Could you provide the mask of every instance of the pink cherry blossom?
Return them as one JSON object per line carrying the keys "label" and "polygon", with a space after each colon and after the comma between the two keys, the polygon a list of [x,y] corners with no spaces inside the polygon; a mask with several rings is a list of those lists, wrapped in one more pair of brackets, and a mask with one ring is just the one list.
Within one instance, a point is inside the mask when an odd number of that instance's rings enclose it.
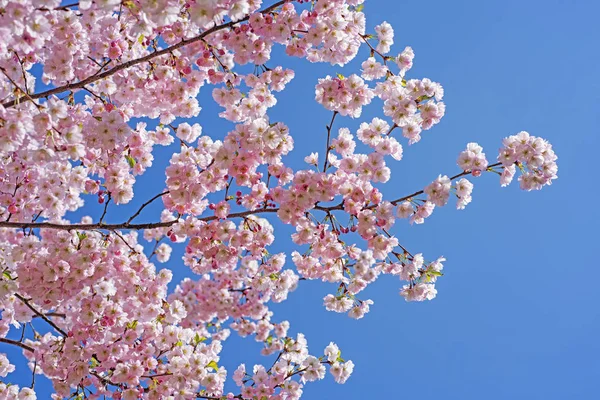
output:
{"label": "pink cherry blossom", "polygon": [[[517,173],[522,190],[539,189],[557,179],[557,157],[548,141],[524,132],[503,139],[497,163],[490,165],[480,145],[470,142],[458,158],[458,175],[444,175],[395,199],[388,194],[396,167],[412,144],[430,139],[423,134],[441,121],[446,111],[443,86],[425,77],[410,76],[415,54],[411,47],[393,51],[394,27],[381,21],[369,33],[360,0],[275,1],[233,0],[80,1],[77,5],[64,5],[58,0],[0,1],[0,231],[0,344],[20,349],[32,371],[17,369],[13,354],[0,353],[0,377],[8,379],[36,374],[50,381],[53,393],[35,393],[36,388],[0,382],[0,399],[71,398],[112,399],[213,398],[300,399],[305,385],[332,375],[334,382],[345,383],[355,366],[333,341],[319,354],[310,352],[307,338],[274,311],[299,287],[320,279],[332,290],[322,298],[325,309],[356,319],[367,318],[374,301],[363,296],[369,285],[392,274],[402,280],[400,294],[408,301],[434,300],[445,260],[411,252],[393,230],[398,218],[420,225],[455,194],[459,210],[472,201],[473,184],[464,177],[496,173],[505,187]],[[334,70],[315,81],[314,101],[330,112],[322,140],[300,163],[293,164],[294,140],[305,140],[275,116],[274,108],[297,72],[287,68],[286,58],[270,58],[273,52],[342,67],[355,59],[361,49],[370,53],[345,76]],[[259,342],[261,354],[277,360],[226,370],[220,356],[231,334]],[[229,128],[201,125],[201,91],[211,94]],[[166,166],[150,186],[157,191],[148,197],[138,188],[150,167]],[[293,250],[278,253],[282,224],[290,225]],[[20,328],[36,319],[45,328],[35,333]],[[360,119],[368,105],[382,117]],[[226,380],[233,379],[238,391],[225,393]],[[171,284],[176,269],[188,276]],[[170,257],[180,248],[184,256]]]}

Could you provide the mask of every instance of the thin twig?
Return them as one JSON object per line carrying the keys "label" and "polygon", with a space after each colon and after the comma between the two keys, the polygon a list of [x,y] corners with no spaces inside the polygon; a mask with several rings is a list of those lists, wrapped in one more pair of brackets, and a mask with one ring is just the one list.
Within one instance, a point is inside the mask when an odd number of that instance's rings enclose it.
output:
{"label": "thin twig", "polygon": [[110,192],[107,192],[107,201],[105,202],[103,212],[99,220],[99,223],[102,224],[104,218],[107,212],[107,207],[111,200],[111,196]]}
{"label": "thin twig", "polygon": [[19,342],[22,342],[24,338],[26,330],[26,326],[28,325],[24,324],[23,323],[23,327],[20,339],[19,338]]}
{"label": "thin twig", "polygon": [[156,251],[160,243],[164,237],[164,236],[161,238],[156,240],[152,251],[148,257],[148,260],[151,260],[154,255],[156,255]]}
{"label": "thin twig", "polygon": [[119,237],[132,252],[136,254],[139,254],[139,252],[134,249],[125,239],[118,231],[113,231],[114,234]]}
{"label": "thin twig", "polygon": [[152,198],[146,202],[142,204],[142,206],[138,209],[136,213],[131,216],[127,221],[126,223],[128,224],[132,222],[141,212],[143,209],[155,200],[169,193],[169,191],[166,191],[156,195]]}
{"label": "thin twig", "polygon": [[[62,313],[48,312],[50,313],[45,313],[44,315],[48,317],[66,318],[66,314]],[[38,318],[39,316],[36,315],[32,317],[34,318]]]}
{"label": "thin twig", "polygon": [[100,96],[94,92],[90,89],[86,87],[81,88],[86,91],[99,100],[103,103],[107,103],[105,102],[107,101]]}
{"label": "thin twig", "polygon": [[24,96],[18,98],[13,101],[18,103],[21,99],[26,98],[32,102],[38,109],[42,106],[34,102],[32,97],[27,91],[23,91],[13,79],[9,76],[4,68],[0,66],[0,70],[6,77],[15,87],[19,92],[24,93]]}
{"label": "thin twig", "polygon": [[[401,202],[424,193],[423,189],[418,191],[411,194],[391,201],[389,202],[394,206]],[[451,182],[452,181],[460,177],[468,175],[472,173],[472,171],[471,170],[467,170],[453,176],[449,178]],[[494,164],[490,165],[485,169],[487,169],[502,165],[503,164],[499,162]],[[367,209],[371,209],[377,207],[374,205],[367,207]]]}
{"label": "thin twig", "polygon": [[23,343],[13,340],[5,338],[0,338],[0,342],[9,344],[17,346],[25,350],[33,353],[35,350],[34,348],[27,345]]}
{"label": "thin twig", "polygon": [[25,90],[28,95],[29,93],[29,89],[27,85],[27,80],[23,64],[23,62],[16,51],[13,51],[14,54],[18,61],[20,65],[23,79]]}
{"label": "thin twig", "polygon": [[325,156],[324,164],[323,168],[323,172],[326,172],[328,161],[328,155],[331,149],[330,148],[330,139],[332,127],[335,119],[338,113],[337,111],[334,111],[333,114],[330,124],[326,126],[327,130],[327,146]]}
{"label": "thin twig", "polygon": [[50,325],[58,332],[65,337],[68,336],[66,332],[59,327],[42,313],[32,306],[27,299],[15,292],[15,296],[20,300],[32,311]]}
{"label": "thin twig", "polygon": [[32,375],[32,382],[30,386],[31,389],[34,389],[35,383],[35,377],[37,366],[37,360],[34,360],[34,365]]}

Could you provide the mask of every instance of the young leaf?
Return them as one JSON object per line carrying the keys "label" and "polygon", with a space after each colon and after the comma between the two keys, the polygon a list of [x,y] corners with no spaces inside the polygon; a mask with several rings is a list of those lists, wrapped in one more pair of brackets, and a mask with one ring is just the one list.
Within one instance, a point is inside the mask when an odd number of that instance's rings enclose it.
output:
{"label": "young leaf", "polygon": [[210,361],[206,366],[207,368],[211,368],[216,371],[218,371],[218,366],[217,362],[213,360],[214,361]]}

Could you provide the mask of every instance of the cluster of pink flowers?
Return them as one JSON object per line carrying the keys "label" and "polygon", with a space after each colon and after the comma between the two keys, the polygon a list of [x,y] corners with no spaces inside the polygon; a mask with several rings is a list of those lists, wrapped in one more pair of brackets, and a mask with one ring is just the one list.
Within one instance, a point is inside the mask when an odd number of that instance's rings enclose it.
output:
{"label": "cluster of pink flowers", "polygon": [[517,165],[523,173],[519,178],[520,187],[525,190],[539,190],[545,185],[550,185],[553,180],[557,178],[557,172],[558,168],[556,162],[557,157],[552,149],[552,145],[542,138],[532,136],[527,132],[523,131],[515,135],[508,137],[503,140],[503,146],[500,150],[498,158],[499,162],[504,166],[504,170],[501,176],[501,182],[503,186],[507,185],[512,181]]}
{"label": "cluster of pink flowers", "polygon": [[338,112],[341,116],[350,116],[354,118],[360,117],[363,106],[369,104],[374,96],[373,92],[364,82],[359,76],[354,74],[346,78],[342,76],[333,78],[329,76],[323,79],[319,79],[315,92],[315,99],[327,109]]}
{"label": "cluster of pink flowers", "polygon": [[[363,13],[357,10],[355,6],[361,4],[364,0],[317,0],[311,10],[305,10],[298,16],[290,3],[288,3],[289,14],[284,12],[284,21],[288,22],[285,30],[281,28],[269,29],[272,25],[268,21],[268,17],[263,18],[257,17],[262,23],[258,26],[266,31],[285,32],[286,53],[291,56],[303,57],[312,62],[328,62],[332,64],[344,65],[355,57],[360,47],[361,37],[365,31],[365,17]],[[274,37],[275,42],[282,39]],[[251,24],[254,28],[255,24],[251,19]]]}
{"label": "cluster of pink flowers", "polygon": [[233,80],[228,80],[228,87],[224,88],[217,88],[213,90],[213,98],[217,103],[225,108],[225,111],[220,114],[220,116],[234,122],[252,121],[264,117],[268,109],[276,104],[276,99],[270,90],[280,91],[284,89],[286,84],[295,76],[291,70],[283,70],[280,66],[275,69],[268,71],[259,76],[250,74],[245,77],[245,83],[250,89],[248,93],[243,93],[235,87],[241,83],[240,76]]}
{"label": "cluster of pink flowers", "polygon": [[[395,30],[385,21],[368,34],[361,0],[281,1],[263,5],[261,0],[157,0],[153,1],[81,0],[78,4],[62,6],[59,0],[0,0],[0,346],[17,345],[23,352],[32,371],[51,380],[54,400],[69,397],[129,399],[197,398],[293,400],[301,397],[305,383],[325,378],[328,371],[336,382],[344,383],[353,372],[354,364],[341,358],[341,350],[332,342],[319,357],[310,354],[303,333],[289,334],[290,322],[278,320],[269,306],[286,300],[302,281],[317,279],[331,284],[333,291],[322,299],[325,309],[359,319],[368,313],[374,301],[360,297],[366,287],[385,275],[394,275],[404,283],[400,293],[407,301],[433,300],[445,258],[427,262],[421,253],[413,254],[390,232],[398,217],[420,225],[455,194],[459,210],[471,202],[473,185],[465,176],[499,173],[502,186],[509,184],[519,168],[522,189],[539,189],[557,179],[556,157],[549,142],[522,132],[504,139],[497,163],[490,166],[480,145],[470,142],[457,160],[462,172],[452,177],[442,175],[417,193],[389,200],[379,188],[391,178],[393,160],[402,160],[404,149],[393,133],[397,127],[412,145],[445,115],[443,86],[428,79],[408,79],[415,55],[410,46],[390,57]],[[294,149],[294,135],[283,121],[271,121],[269,110],[296,73],[282,66],[266,67],[275,45],[281,45],[287,55],[342,66],[354,59],[361,48],[369,53],[358,74],[327,76],[316,82],[315,100],[334,114],[325,132],[327,151],[306,156],[307,168],[292,169],[284,158]],[[155,146],[174,145],[165,172],[165,188],[123,223],[107,223],[105,218],[115,205],[133,203],[135,180],[154,164]],[[219,365],[222,347],[232,332],[263,344],[261,354],[277,358],[270,368],[241,364],[231,376],[240,393],[224,393],[228,370]],[[206,85],[223,110],[219,116],[236,124],[229,132],[211,137],[195,118],[200,114],[199,92]],[[184,279],[170,293],[171,269],[157,270],[153,262],[172,263],[173,249],[184,246],[183,264],[197,276]],[[296,230],[290,237],[298,250],[272,254],[267,250],[275,241],[274,217]],[[342,117],[358,118],[376,96],[383,101],[383,117],[360,122],[356,133],[338,123]],[[0,399],[36,399],[35,388],[0,383]],[[159,221],[137,224],[139,214],[154,201],[164,204]],[[24,376],[4,353],[0,353],[0,377]],[[69,212],[86,211],[93,215],[71,223]],[[58,89],[35,92],[37,78]],[[43,333],[30,332],[33,320],[44,325]],[[254,73],[240,73],[239,65],[254,64]],[[150,249],[138,241],[138,235],[152,244]]]}
{"label": "cluster of pink flowers", "polygon": [[460,153],[457,163],[459,167],[465,171],[478,171],[480,172],[486,169],[488,165],[488,162],[481,146],[476,143],[469,143],[464,151]]}
{"label": "cluster of pink flowers", "polygon": [[409,145],[421,140],[421,132],[430,128],[439,122],[445,113],[445,105],[441,100],[444,95],[440,85],[432,82],[428,79],[420,80],[410,80],[406,82],[399,76],[394,76],[383,82],[378,83],[374,93],[384,101],[384,114],[392,119],[395,125],[402,128],[403,136],[409,139]]}

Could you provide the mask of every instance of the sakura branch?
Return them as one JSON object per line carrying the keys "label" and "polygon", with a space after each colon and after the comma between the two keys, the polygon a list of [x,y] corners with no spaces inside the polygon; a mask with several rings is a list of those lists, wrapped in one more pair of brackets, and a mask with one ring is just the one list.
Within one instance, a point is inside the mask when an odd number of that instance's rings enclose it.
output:
{"label": "sakura branch", "polygon": [[[399,294],[408,301],[434,300],[446,258],[426,256],[401,244],[393,231],[396,223],[421,224],[454,196],[458,210],[472,202],[473,179],[485,172],[497,173],[502,187],[517,177],[522,190],[538,190],[557,178],[556,156],[549,142],[524,132],[504,138],[492,164],[479,144],[471,143],[458,156],[459,173],[450,177],[442,174],[413,193],[390,201],[385,200],[393,167],[413,145],[432,145],[435,135],[426,134],[445,117],[443,85],[429,79],[410,76],[414,53],[410,47],[391,55],[395,30],[385,21],[367,33],[361,0],[278,1],[260,11],[258,0],[162,1],[156,2],[84,1],[63,6],[29,1],[10,2],[2,9],[3,39],[0,43],[0,176],[0,343],[19,347],[34,370],[50,381],[54,398],[154,399],[172,397],[214,399],[300,399],[304,386],[329,374],[337,384],[346,382],[355,367],[334,343],[315,354],[302,333],[289,334],[290,324],[273,311],[272,304],[286,301],[301,281],[319,280],[328,283],[332,291],[323,298],[324,309],[361,320],[375,304],[363,296],[368,285],[385,277],[399,279]],[[334,71],[315,82],[314,100],[331,112],[322,166],[314,153],[305,159],[309,165],[293,169],[289,161],[301,131],[268,114],[297,72],[272,62],[271,52],[279,45],[287,56],[340,66],[365,55],[359,71],[344,76]],[[239,389],[225,393],[227,374],[220,353],[232,333],[261,343],[261,355],[274,357],[248,371],[244,363],[229,374]],[[105,223],[108,213],[139,199],[137,177],[150,173],[162,190],[117,223]],[[200,90],[208,91],[223,111],[217,116],[231,123],[232,129],[220,133],[201,115]],[[28,381],[0,387],[6,398],[34,398]],[[272,253],[272,245],[286,239],[275,235],[282,223],[294,228],[287,252]],[[377,97],[383,104],[380,117],[365,119],[362,111]],[[10,358],[0,353],[0,377],[15,369]],[[172,285],[173,268],[189,272],[185,279]],[[151,222],[138,222],[152,207],[161,211]],[[34,83],[41,79],[53,88],[35,93]],[[346,128],[347,118],[358,119],[357,130]],[[174,246],[182,249],[183,257],[171,260]],[[151,171],[157,158],[167,169]],[[42,321],[50,328],[38,332],[33,327]]]}
{"label": "sakura branch", "polygon": [[17,293],[13,294],[27,306],[30,310],[34,312],[34,314],[43,320],[47,323],[63,336],[67,336],[67,334],[64,330],[59,327],[44,314],[39,311],[34,307],[30,304],[29,300],[26,299],[22,296]]}
{"label": "sakura branch", "polygon": [[152,198],[146,202],[142,204],[142,205],[126,222],[126,224],[130,224],[136,217],[140,215],[144,208],[151,204],[152,202],[161,197],[169,193],[170,192],[166,191],[156,195]]}
{"label": "sakura branch", "polygon": [[[232,21],[219,25],[217,25],[190,39],[183,40],[176,44],[166,48],[149,54],[145,56],[122,63],[106,71],[74,83],[61,86],[41,92],[20,97],[2,104],[3,107],[8,108],[12,107],[20,103],[24,99],[32,101],[41,98],[47,97],[67,91],[82,88],[87,85],[111,76],[118,72],[167,54],[172,54],[175,50],[202,40],[209,35],[224,29],[230,28],[244,21],[248,20],[251,16],[247,16],[237,21]],[[284,4],[288,0],[282,0],[275,3],[260,12],[264,14],[269,12]],[[63,9],[74,6],[74,5],[61,7]]]}
{"label": "sakura branch", "polygon": [[[390,201],[391,204],[395,206],[404,201],[411,199],[424,193],[424,190],[420,190],[413,193],[403,197]],[[480,170],[479,172],[475,172],[470,170],[466,170],[449,178],[450,181],[453,181],[461,177],[471,175],[476,175],[480,174]],[[502,165],[502,163],[496,163],[487,167],[485,171],[493,171],[493,168]],[[372,205],[371,208],[375,208]]]}
{"label": "sakura branch", "polygon": [[17,341],[5,338],[0,338],[0,343],[3,343],[13,345],[19,347],[24,350],[33,353],[35,350],[31,347],[19,341]]}
{"label": "sakura branch", "polygon": [[[135,224],[126,222],[121,223],[109,224],[100,222],[87,224],[84,223],[80,224],[74,223],[62,224],[46,222],[12,222],[0,221],[0,228],[47,229],[53,229],[70,231],[73,230],[83,231],[96,230],[107,230],[111,231],[122,230],[139,230],[171,227],[176,224],[179,220],[172,220],[163,222],[139,223]],[[234,218],[242,218],[256,214],[267,213],[275,213],[279,209],[266,209],[250,210],[228,214],[227,219]],[[211,221],[219,219],[215,216],[196,218],[200,221]]]}
{"label": "sakura branch", "polygon": [[334,110],[332,118],[329,124],[329,125],[326,126],[327,132],[326,150],[325,155],[324,161],[323,172],[326,172],[327,168],[328,160],[329,153],[331,149],[330,144],[331,131],[333,127],[333,124],[338,113],[339,112],[335,111]]}

